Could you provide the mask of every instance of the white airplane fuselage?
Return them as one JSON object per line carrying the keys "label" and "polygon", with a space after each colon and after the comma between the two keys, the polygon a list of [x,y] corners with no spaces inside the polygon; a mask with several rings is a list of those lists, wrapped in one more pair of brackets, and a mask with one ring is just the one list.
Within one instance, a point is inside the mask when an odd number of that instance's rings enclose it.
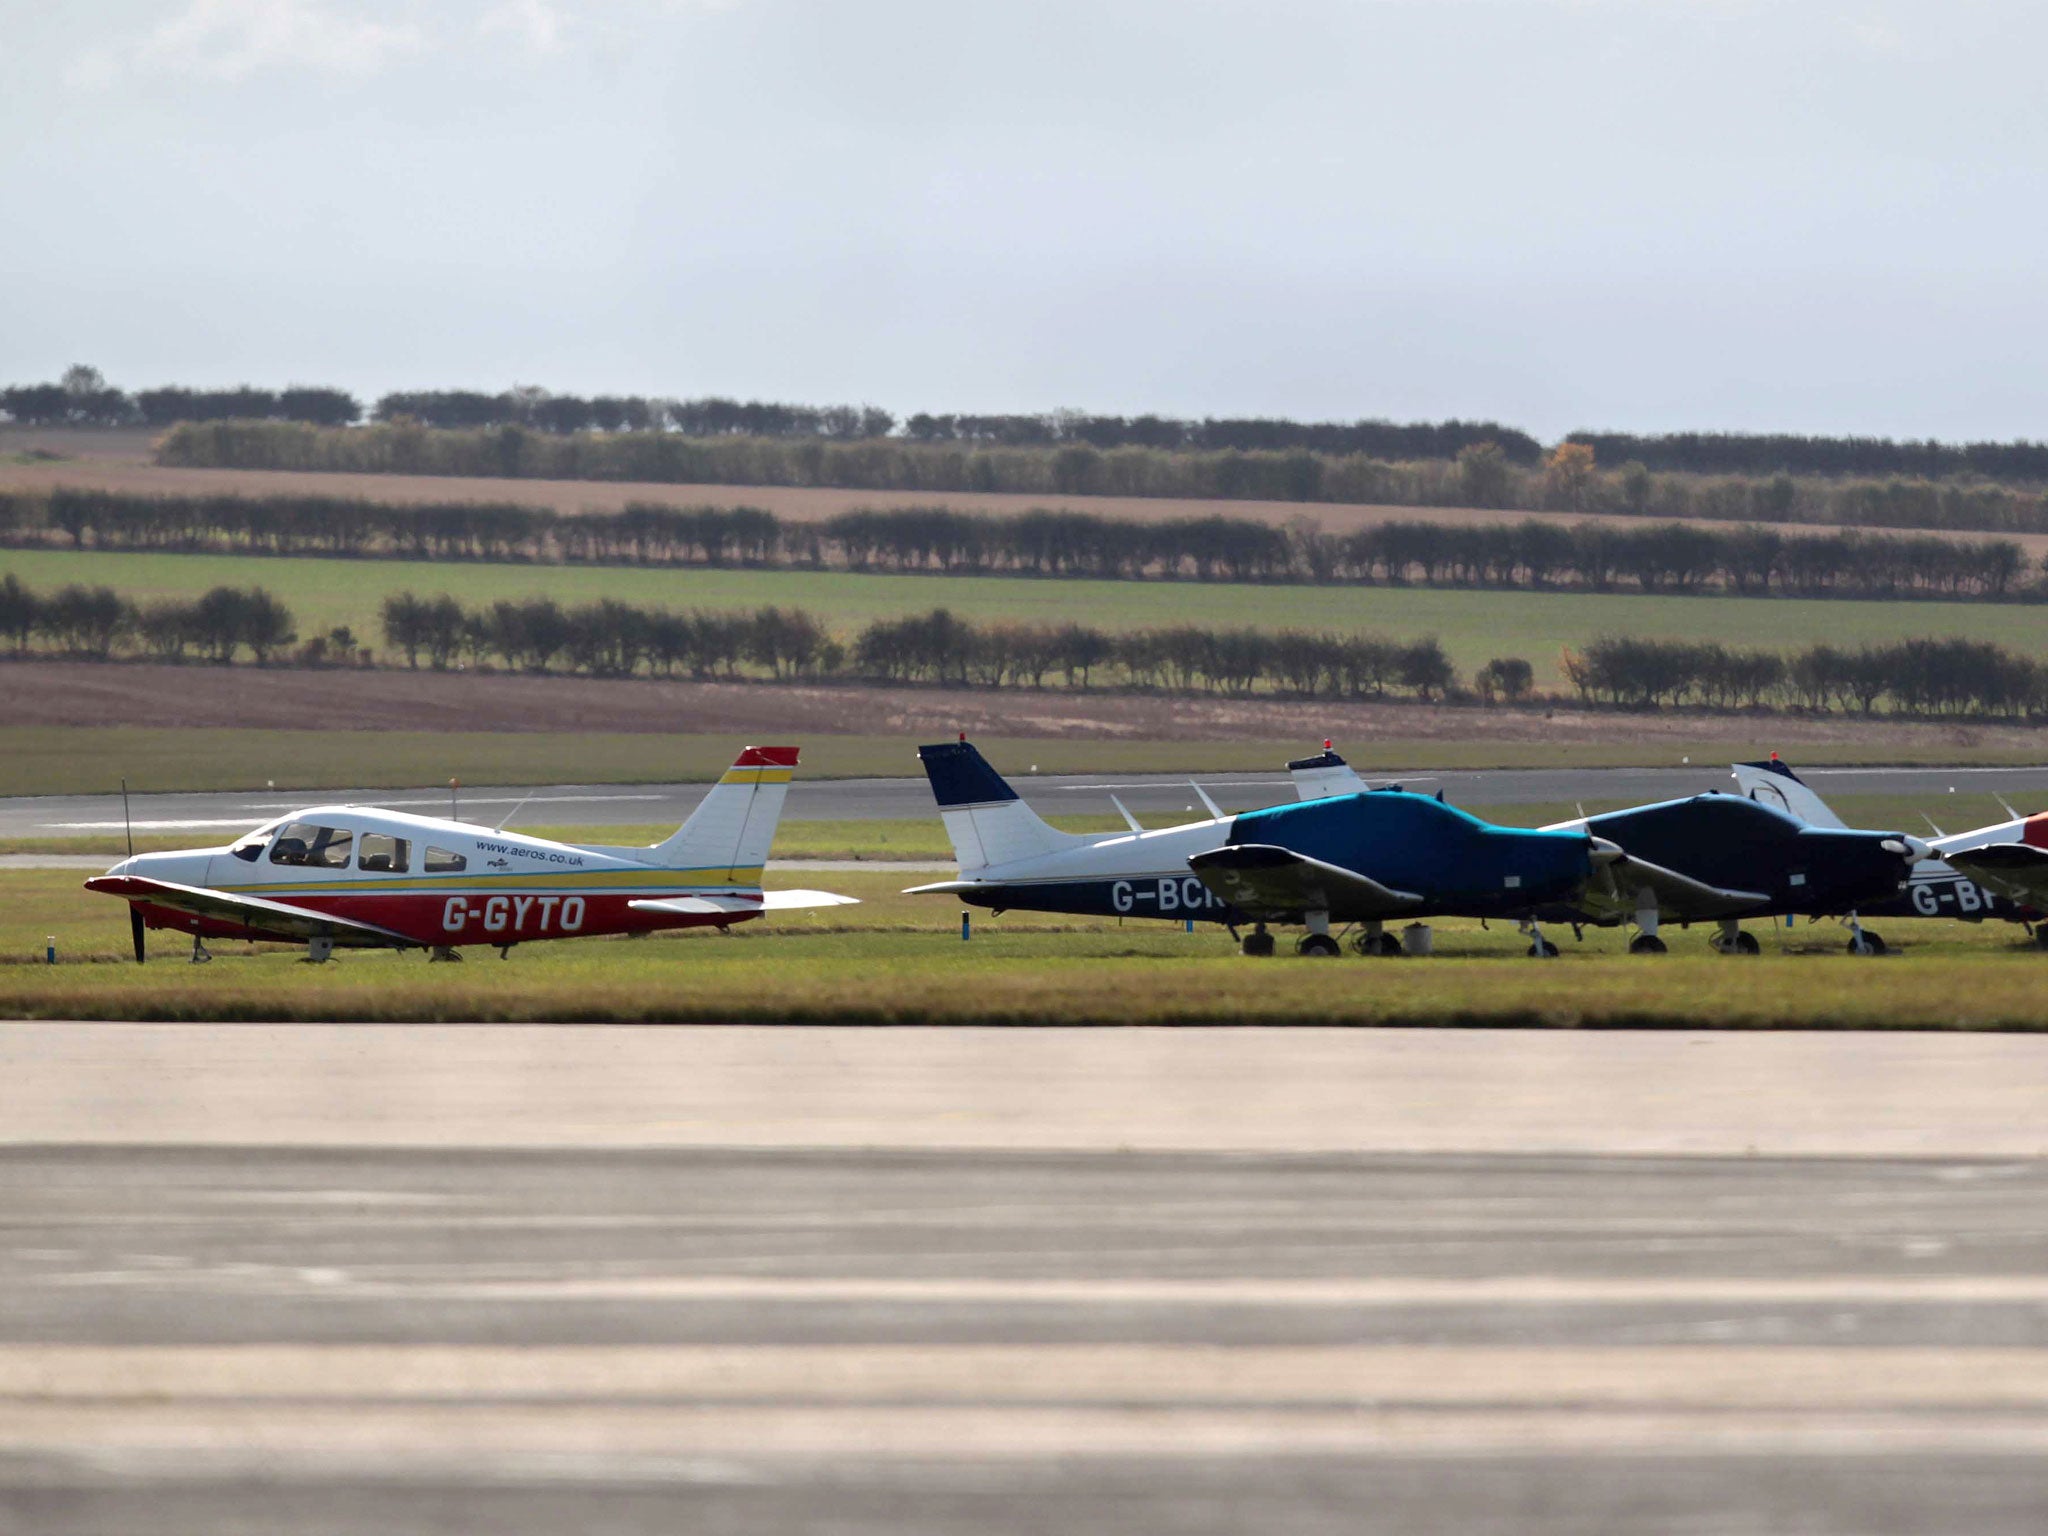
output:
{"label": "white airplane fuselage", "polygon": [[[358,806],[330,805],[296,811],[224,847],[136,855],[109,869],[104,881],[133,877],[271,901],[375,926],[422,946],[501,945],[567,937],[728,924],[759,916],[761,868],[665,868],[631,856],[632,850],[583,847],[467,823]],[[259,914],[244,922],[179,910],[144,899],[135,902],[146,925],[209,937],[266,938]],[[629,908],[629,901],[716,895],[753,910],[665,914]],[[334,936],[337,946],[378,944],[374,937],[341,931]]]}

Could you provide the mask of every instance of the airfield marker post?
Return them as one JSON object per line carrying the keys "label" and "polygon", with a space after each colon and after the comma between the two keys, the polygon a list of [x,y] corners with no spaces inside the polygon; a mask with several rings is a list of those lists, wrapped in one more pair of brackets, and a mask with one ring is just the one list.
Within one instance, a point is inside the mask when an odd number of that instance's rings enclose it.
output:
{"label": "airfield marker post", "polygon": [[46,964],[52,965],[56,964],[56,952],[55,935],[46,935]]}
{"label": "airfield marker post", "polygon": [[960,936],[963,943],[971,940],[971,915],[969,911],[962,909],[960,916]]}

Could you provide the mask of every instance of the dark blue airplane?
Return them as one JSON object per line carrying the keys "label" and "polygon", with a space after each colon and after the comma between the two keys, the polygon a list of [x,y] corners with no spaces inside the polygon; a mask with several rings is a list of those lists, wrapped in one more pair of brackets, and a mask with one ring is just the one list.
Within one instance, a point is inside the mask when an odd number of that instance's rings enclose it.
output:
{"label": "dark blue airplane", "polygon": [[[1338,955],[1332,924],[1362,924],[1353,946],[1361,953],[1399,953],[1399,941],[1383,929],[1387,920],[1458,916],[1532,921],[1541,909],[1574,901],[1594,883],[1597,870],[1618,852],[1582,831],[1535,831],[1495,826],[1432,798],[1396,790],[1374,790],[1210,819],[1167,829],[1100,836],[1059,832],[1034,814],[971,745],[963,741],[919,748],[959,863],[960,879],[913,888],[913,893],[944,893],[987,908],[1186,919],[1254,925],[1240,942],[1246,955],[1269,955],[1275,946],[1267,924],[1300,924],[1309,930],[1295,947],[1304,956]],[[1538,930],[1530,953],[1556,953]]]}
{"label": "dark blue airplane", "polygon": [[1928,844],[1901,833],[1809,826],[1771,806],[1737,795],[1710,793],[1587,817],[1555,828],[1586,833],[1620,848],[1622,856],[1605,867],[1587,895],[1545,915],[1577,923],[1634,923],[1639,931],[1629,947],[1633,953],[1662,953],[1659,922],[1714,921],[1719,927],[1709,943],[1723,953],[1758,954],[1758,940],[1738,926],[1743,919],[1784,916],[1847,917],[1851,927],[1850,949],[1857,953],[1882,953],[1883,940],[1861,929],[1857,913],[1899,896],[1916,862],[1929,854]]}

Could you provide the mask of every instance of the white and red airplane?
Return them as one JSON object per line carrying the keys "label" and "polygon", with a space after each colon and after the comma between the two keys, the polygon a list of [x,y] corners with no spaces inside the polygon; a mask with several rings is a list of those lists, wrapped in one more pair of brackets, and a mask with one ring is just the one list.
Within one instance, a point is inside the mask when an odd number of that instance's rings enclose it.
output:
{"label": "white and red airplane", "polygon": [[673,836],[651,847],[577,846],[464,822],[347,804],[310,807],[265,824],[227,846],[131,856],[84,886],[129,901],[135,958],[145,959],[145,928],[169,929],[193,935],[193,960],[207,959],[207,937],[305,943],[313,960],[326,960],[335,947],[427,948],[435,958],[455,959],[457,946],[483,944],[505,951],[522,942],[709,926],[726,927],[772,911],[849,904],[856,899],[821,891],[763,891],[762,872],[798,757],[795,747],[748,747]]}

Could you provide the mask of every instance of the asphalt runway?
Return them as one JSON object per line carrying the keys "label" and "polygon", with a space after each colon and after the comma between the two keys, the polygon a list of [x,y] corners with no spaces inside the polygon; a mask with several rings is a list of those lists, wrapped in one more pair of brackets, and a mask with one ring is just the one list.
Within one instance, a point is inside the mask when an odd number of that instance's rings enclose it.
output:
{"label": "asphalt runway", "polygon": [[[512,813],[511,825],[680,823],[697,804],[708,786],[674,784],[464,788],[456,805],[445,788],[311,792],[229,792],[130,796],[135,831],[228,835],[308,804],[355,803],[461,816],[493,824]],[[1469,805],[1612,801],[1640,803],[1734,786],[1725,764],[1663,769],[1577,769],[1456,772],[1412,776],[1398,782]],[[1922,796],[1934,810],[1951,791],[2006,795],[2027,810],[2048,804],[2048,766],[2037,768],[1860,768],[1800,770],[1822,795],[1879,793]],[[1187,779],[1156,775],[1016,775],[1012,780],[1026,800],[1045,813],[1113,814],[1112,793],[1142,818],[1202,813]],[[784,813],[789,820],[911,819],[935,813],[929,787],[922,778],[807,780],[798,775]],[[121,831],[123,812],[119,795],[0,798],[0,837],[87,835]],[[1249,809],[1292,798],[1292,785],[1278,763],[1274,774],[1201,775],[1202,787],[1227,810]]]}
{"label": "asphalt runway", "polygon": [[2048,1042],[2033,1037],[1320,1031],[891,1031],[11,1024],[0,1045],[0,1531],[216,1536],[275,1531],[1276,1532],[2039,1532],[2048,1499]]}

